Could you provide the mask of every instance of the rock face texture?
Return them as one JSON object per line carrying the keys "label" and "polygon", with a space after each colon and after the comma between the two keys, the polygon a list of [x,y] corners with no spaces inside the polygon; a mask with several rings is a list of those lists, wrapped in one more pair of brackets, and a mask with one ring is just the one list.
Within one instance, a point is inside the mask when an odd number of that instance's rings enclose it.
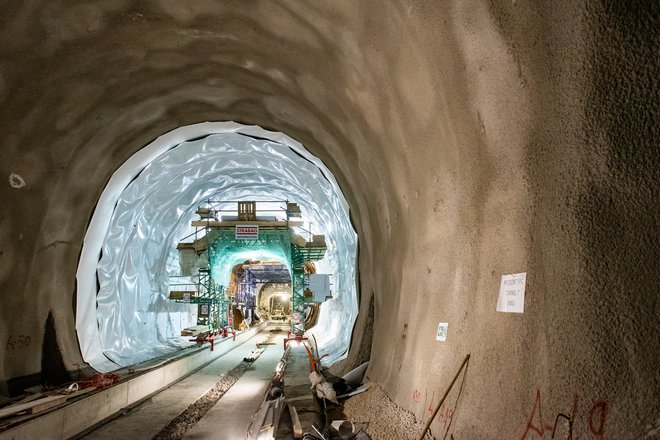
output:
{"label": "rock face texture", "polygon": [[[351,367],[370,350],[369,378],[380,383],[392,401],[426,420],[466,353],[472,353],[469,365],[431,427],[435,438],[476,439],[549,439],[558,413],[571,417],[573,438],[605,439],[652,438],[660,433],[659,220],[658,3],[521,1],[295,1],[129,0],[66,1],[7,2],[0,9],[0,224],[0,379],[4,395],[42,373],[45,341],[56,340],[63,363],[72,372],[81,361],[74,326],[75,272],[86,226],[101,191],[116,167],[162,133],[195,122],[232,120],[283,132],[302,143],[332,170],[348,199],[360,242],[361,308],[346,366]],[[501,275],[527,272],[524,314],[495,312]],[[435,341],[438,322],[448,322],[447,342]],[[568,438],[569,424],[560,416],[556,436]]]}

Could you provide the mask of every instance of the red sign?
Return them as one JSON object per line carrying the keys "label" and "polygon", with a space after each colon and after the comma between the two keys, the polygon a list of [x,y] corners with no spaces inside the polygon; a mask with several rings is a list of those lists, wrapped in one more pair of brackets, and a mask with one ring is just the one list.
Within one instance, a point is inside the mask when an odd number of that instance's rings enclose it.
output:
{"label": "red sign", "polygon": [[235,226],[235,239],[242,239],[246,240],[253,239],[259,239],[259,226],[257,225],[251,226],[253,225],[247,225],[243,226]]}

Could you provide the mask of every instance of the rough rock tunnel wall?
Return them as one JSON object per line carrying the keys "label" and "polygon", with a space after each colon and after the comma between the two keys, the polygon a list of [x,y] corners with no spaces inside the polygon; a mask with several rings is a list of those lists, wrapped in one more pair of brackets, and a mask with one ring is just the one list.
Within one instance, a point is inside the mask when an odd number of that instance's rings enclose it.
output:
{"label": "rough rock tunnel wall", "polygon": [[[72,2],[38,0],[31,2],[4,2],[0,10],[0,204],[0,376],[6,393],[24,377],[75,367],[81,362],[74,326],[76,265],[88,221],[101,191],[115,169],[142,146],[176,127],[198,122],[233,120],[287,133],[324,161],[337,178],[349,202],[360,241],[361,309],[346,369],[359,362],[371,346],[370,378],[381,383],[392,400],[424,420],[466,353],[472,354],[462,388],[456,387],[432,427],[437,438],[548,439],[557,413],[572,416],[575,436],[599,439],[639,438],[660,430],[658,262],[658,2],[596,2],[426,1],[238,2],[165,0]],[[527,272],[524,314],[497,313],[495,307],[502,274]],[[374,299],[373,341],[362,337]],[[434,340],[438,322],[449,323],[447,342]]]}

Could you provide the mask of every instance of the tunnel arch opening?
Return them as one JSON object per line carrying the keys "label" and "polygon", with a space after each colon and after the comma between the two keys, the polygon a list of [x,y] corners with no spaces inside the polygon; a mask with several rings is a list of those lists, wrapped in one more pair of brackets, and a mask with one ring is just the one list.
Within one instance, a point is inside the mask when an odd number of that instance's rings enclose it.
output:
{"label": "tunnel arch opening", "polygon": [[76,329],[83,359],[98,371],[110,371],[170,353],[190,344],[188,339],[180,337],[180,330],[195,319],[189,305],[168,301],[169,279],[180,265],[177,243],[189,230],[197,208],[210,199],[247,200],[271,198],[296,202],[316,233],[325,235],[327,246],[326,258],[316,264],[320,272],[332,274],[333,296],[321,306],[314,333],[323,352],[328,354],[327,363],[333,363],[346,355],[358,309],[356,274],[357,235],[350,222],[348,204],[330,170],[299,143],[284,134],[231,122],[207,122],[178,128],[160,137],[137,152],[116,170],[100,197],[86,234],[77,272]]}

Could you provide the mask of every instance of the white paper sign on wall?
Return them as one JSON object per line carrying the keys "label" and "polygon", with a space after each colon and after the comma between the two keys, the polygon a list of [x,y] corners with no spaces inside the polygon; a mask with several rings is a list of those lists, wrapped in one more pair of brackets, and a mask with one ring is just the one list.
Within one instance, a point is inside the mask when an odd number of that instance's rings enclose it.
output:
{"label": "white paper sign on wall", "polygon": [[436,336],[436,340],[445,342],[447,338],[448,323],[440,322],[442,323],[439,323]]}
{"label": "white paper sign on wall", "polygon": [[519,273],[517,274],[511,274],[502,276],[500,289],[496,309],[498,312],[513,313],[524,313],[524,304],[526,280],[526,273]]}

